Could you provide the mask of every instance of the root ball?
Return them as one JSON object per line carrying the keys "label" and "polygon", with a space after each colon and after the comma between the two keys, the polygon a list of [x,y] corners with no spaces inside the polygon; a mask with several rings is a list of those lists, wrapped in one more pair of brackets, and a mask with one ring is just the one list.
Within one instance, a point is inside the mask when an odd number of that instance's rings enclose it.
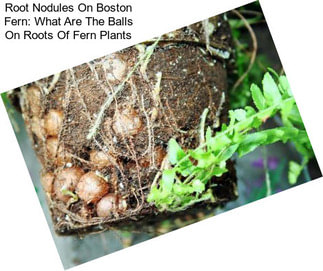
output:
{"label": "root ball", "polygon": [[[151,40],[90,61],[36,82],[22,87],[19,96],[19,102],[28,131],[44,173],[53,172],[43,177],[44,187],[52,198],[50,206],[56,231],[60,233],[83,233],[105,229],[118,224],[130,225],[135,220],[148,221],[149,215],[154,220],[159,218],[160,209],[147,200],[153,183],[158,185],[162,177],[161,173],[169,167],[166,153],[169,140],[173,138],[185,150],[198,148],[201,140],[201,116],[206,108],[210,109],[204,121],[205,127],[215,127],[214,123],[220,125],[228,120],[227,70],[231,67],[233,54],[229,24],[222,15],[183,28],[162,36],[157,41]],[[236,180],[233,169],[221,178],[219,186],[210,186],[215,200],[206,204],[219,205],[235,198]]]}

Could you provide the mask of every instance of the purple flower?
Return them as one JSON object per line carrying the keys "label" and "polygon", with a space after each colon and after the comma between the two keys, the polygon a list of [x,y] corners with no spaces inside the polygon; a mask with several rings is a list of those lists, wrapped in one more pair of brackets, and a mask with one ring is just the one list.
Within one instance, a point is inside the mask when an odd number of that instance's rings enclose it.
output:
{"label": "purple flower", "polygon": [[255,180],[253,182],[254,187],[259,188],[261,188],[265,180],[265,176],[264,175]]}
{"label": "purple flower", "polygon": [[[268,157],[267,165],[269,170],[273,170],[277,168],[279,161],[280,160],[276,157]],[[258,168],[264,168],[264,159],[262,158],[258,158],[252,162],[252,166]]]}

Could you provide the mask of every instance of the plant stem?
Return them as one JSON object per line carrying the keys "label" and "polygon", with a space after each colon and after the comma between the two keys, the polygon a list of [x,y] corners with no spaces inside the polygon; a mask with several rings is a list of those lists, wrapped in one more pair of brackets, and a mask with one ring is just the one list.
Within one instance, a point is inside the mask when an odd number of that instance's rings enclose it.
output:
{"label": "plant stem", "polygon": [[271,183],[268,167],[268,157],[267,150],[266,146],[263,146],[262,150],[263,154],[264,167],[265,175],[266,188],[267,192],[266,191],[266,196],[270,196],[272,194]]}
{"label": "plant stem", "polygon": [[301,165],[303,169],[304,179],[305,177],[305,182],[307,182],[311,180],[311,179],[308,168],[307,163],[308,165],[308,159],[306,159],[304,158]]}
{"label": "plant stem", "polygon": [[205,132],[204,133],[205,128],[205,123],[207,115],[209,111],[208,107],[207,109],[206,107],[203,112],[201,117],[200,130],[200,144],[206,143],[205,142],[205,136],[204,138]]}
{"label": "plant stem", "polygon": [[303,169],[303,171],[306,183],[307,182],[311,180],[311,178],[309,172],[308,167],[306,164]]}

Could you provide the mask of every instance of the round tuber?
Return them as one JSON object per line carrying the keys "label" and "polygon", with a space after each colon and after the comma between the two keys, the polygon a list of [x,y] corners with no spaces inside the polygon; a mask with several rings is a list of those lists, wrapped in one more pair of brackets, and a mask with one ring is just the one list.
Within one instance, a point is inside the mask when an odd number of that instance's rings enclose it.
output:
{"label": "round tuber", "polygon": [[117,209],[117,198],[115,194],[109,194],[105,196],[104,196],[97,204],[96,210],[99,217],[108,217],[115,213]]}
{"label": "round tuber", "polygon": [[43,124],[43,120],[38,118],[39,117],[34,116],[31,120],[31,131],[36,135],[38,139],[44,139]]}
{"label": "round tuber", "polygon": [[114,118],[113,125],[113,129],[116,134],[124,136],[133,136],[137,134],[138,134],[142,127],[142,122],[137,112],[132,108],[125,108],[120,111],[116,111]]}
{"label": "round tuber", "polygon": [[93,149],[90,153],[90,160],[96,168],[100,169],[114,165],[111,162],[111,161],[113,158],[109,156],[109,155],[102,151],[94,150]]}
{"label": "round tuber", "polygon": [[125,211],[127,207],[127,202],[123,199],[118,199],[118,197],[114,194],[110,193],[102,198],[97,204],[96,210],[99,217],[108,217],[115,213],[119,213]]}
{"label": "round tuber", "polygon": [[52,193],[53,187],[54,178],[54,174],[51,172],[46,172],[48,173],[43,173],[41,176],[41,183],[43,188],[45,192],[50,193]]}
{"label": "round tuber", "polygon": [[27,96],[27,100],[29,105],[30,110],[34,116],[39,116],[40,113],[42,108],[41,105],[41,91],[39,87],[34,85],[29,87],[28,87],[26,91]]}
{"label": "round tuber", "polygon": [[[156,146],[154,149],[154,151],[152,154],[154,158],[155,167],[159,168],[161,166],[162,162],[165,157],[167,153],[166,153],[165,149],[160,146]],[[147,155],[139,160],[139,165],[142,167],[147,168],[151,166],[151,158]]]}
{"label": "round tuber", "polygon": [[61,146],[59,146],[58,138],[56,137],[48,137],[46,141],[46,152],[47,156],[50,160],[54,162],[54,164],[58,166],[62,166],[71,161],[71,157],[69,154],[65,153],[63,147]]}
{"label": "round tuber", "polygon": [[109,187],[106,181],[102,178],[98,176],[95,172],[91,171],[82,176],[76,187],[76,192],[80,198],[86,202],[87,203],[95,203],[99,201],[104,195],[108,193]]}
{"label": "round tuber", "polygon": [[57,136],[59,133],[62,126],[63,120],[63,112],[59,110],[51,109],[46,115],[44,119],[44,127],[46,132],[48,136]]}
{"label": "round tuber", "polygon": [[127,67],[126,63],[122,61],[118,58],[112,55],[111,55],[105,63],[104,62],[104,67],[107,72],[107,80],[112,83],[120,81],[125,78],[127,69]]}
{"label": "round tuber", "polygon": [[58,149],[58,141],[57,137],[48,137],[46,141],[46,152],[49,159],[54,160],[56,157]]}
{"label": "round tuber", "polygon": [[66,168],[62,170],[58,173],[55,181],[54,182],[54,192],[56,196],[56,198],[64,202],[68,202],[71,196],[66,193],[68,191],[72,192],[74,191],[77,184],[84,173],[82,169],[78,167],[73,167],[69,168]]}

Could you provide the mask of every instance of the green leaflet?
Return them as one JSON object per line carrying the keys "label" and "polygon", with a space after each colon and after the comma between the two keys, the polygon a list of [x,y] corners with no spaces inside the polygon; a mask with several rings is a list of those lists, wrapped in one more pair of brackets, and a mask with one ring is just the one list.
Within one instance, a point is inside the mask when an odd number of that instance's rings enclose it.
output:
{"label": "green leaflet", "polygon": [[252,151],[256,148],[261,145],[265,142],[267,137],[264,133],[258,132],[259,133],[254,133],[246,135],[239,145],[238,153],[240,157]]}
{"label": "green leaflet", "polygon": [[260,89],[256,84],[252,84],[250,89],[252,96],[252,98],[255,104],[258,109],[258,110],[262,110],[266,108],[266,100],[262,93]]}
{"label": "green leaflet", "polygon": [[243,109],[236,109],[232,111],[232,113],[234,117],[237,121],[242,121],[246,119],[246,111]]}
{"label": "green leaflet", "polygon": [[211,165],[215,163],[217,158],[216,157],[212,152],[201,152],[197,154],[192,153],[192,157],[198,161],[197,167],[200,168],[207,168]]}
{"label": "green leaflet", "polygon": [[263,84],[263,88],[264,96],[266,100],[266,104],[270,106],[273,105],[279,104],[281,101],[282,97],[278,87],[271,75],[268,73],[267,72],[264,76],[262,83]]}
{"label": "green leaflet", "polygon": [[[174,138],[170,139],[168,143],[168,159],[173,167],[164,170],[158,185],[153,185],[148,196],[148,202],[152,203],[161,211],[177,211],[186,209],[197,202],[214,200],[210,186],[210,180],[214,177],[219,177],[227,171],[226,163],[236,152],[240,157],[251,152],[260,146],[267,145],[280,141],[284,143],[290,141],[294,143],[296,150],[302,154],[304,158],[302,165],[292,161],[289,164],[289,183],[295,184],[301,172],[306,164],[313,155],[313,151],[288,83],[286,76],[279,76],[275,71],[270,70],[276,80],[276,82],[268,71],[264,76],[262,82],[263,89],[252,83],[250,90],[255,107],[247,106],[242,109],[229,110],[229,125],[223,124],[220,131],[214,134],[211,128],[207,127],[205,134],[205,141],[197,149],[184,151]],[[259,131],[260,126],[269,118],[276,115],[280,116],[284,126]],[[204,132],[202,127],[200,133]],[[201,121],[206,120],[201,117]]]}
{"label": "green leaflet", "polygon": [[258,147],[264,145],[268,145],[274,143],[278,141],[286,142],[291,139],[295,138],[298,134],[300,132],[296,129],[291,127],[277,127],[279,128],[275,128],[249,134],[245,135],[243,139],[241,141],[238,151],[237,151],[240,157],[252,151]]}
{"label": "green leaflet", "polygon": [[71,191],[66,189],[62,189],[61,191],[63,195],[70,196],[73,200],[74,202],[78,201],[78,196],[74,193]]}
{"label": "green leaflet", "polygon": [[213,137],[206,138],[206,142],[208,149],[217,154],[218,153],[225,148],[230,145],[231,141],[231,140],[226,134],[222,134],[222,133],[218,135],[217,138]]}
{"label": "green leaflet", "polygon": [[291,161],[289,162],[289,166],[288,179],[290,184],[292,185],[296,184],[298,176],[299,176],[303,168],[302,165],[299,164],[293,161]]}
{"label": "green leaflet", "polygon": [[168,159],[170,162],[170,163],[174,165],[175,164],[181,160],[185,155],[185,153],[176,141],[175,139],[171,139],[168,144]]}
{"label": "green leaflet", "polygon": [[232,145],[226,149],[218,156],[218,160],[221,161],[225,161],[231,158],[238,148],[239,146],[238,142],[237,144]]}
{"label": "green leaflet", "polygon": [[279,85],[278,85],[282,90],[282,92],[286,92],[288,94],[286,95],[292,96],[292,95],[289,83],[286,77],[287,76],[280,76],[279,79]]}
{"label": "green leaflet", "polygon": [[174,182],[175,174],[176,174],[175,170],[171,169],[172,170],[164,170],[162,176],[161,182],[160,184],[162,188],[163,186],[164,191],[169,192],[173,189],[172,188]]}
{"label": "green leaflet", "polygon": [[193,179],[192,186],[194,190],[195,191],[199,193],[202,193],[205,189],[205,184],[200,181],[202,180],[196,179],[194,181]]}

